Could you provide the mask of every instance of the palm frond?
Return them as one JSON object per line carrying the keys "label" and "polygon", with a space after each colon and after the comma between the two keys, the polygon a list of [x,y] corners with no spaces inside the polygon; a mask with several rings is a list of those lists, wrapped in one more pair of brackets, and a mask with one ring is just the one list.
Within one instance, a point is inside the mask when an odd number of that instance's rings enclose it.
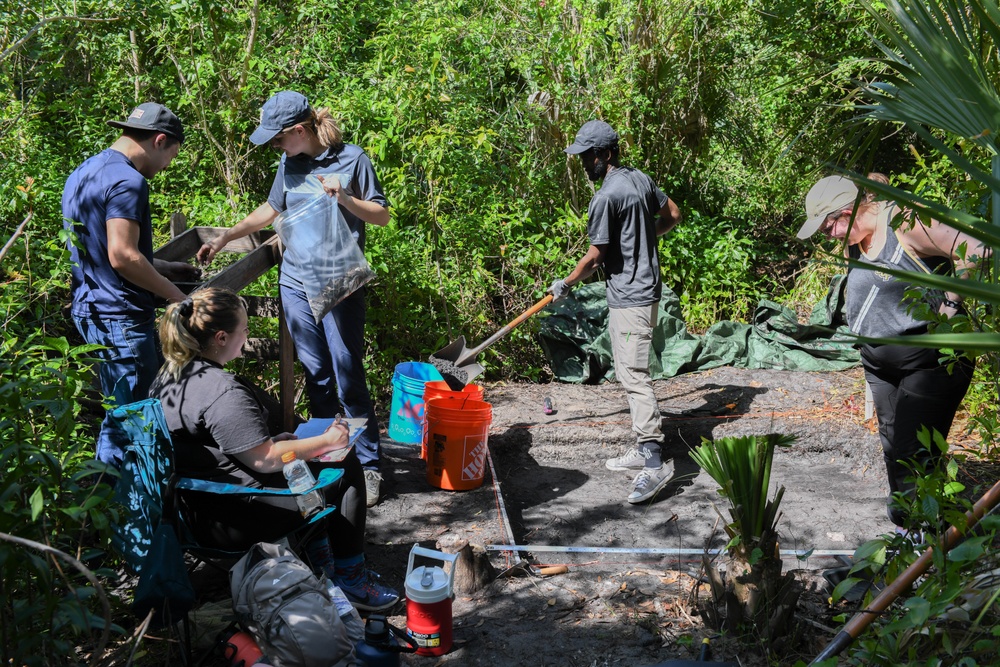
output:
{"label": "palm frond", "polygon": [[1000,334],[988,332],[973,332],[969,333],[933,333],[905,336],[877,338],[858,336],[854,338],[859,343],[864,343],[880,345],[900,345],[936,349],[945,349],[980,353],[1000,351]]}
{"label": "palm frond", "polygon": [[885,64],[894,73],[865,87],[875,102],[864,107],[872,117],[907,123],[918,123],[938,128],[975,142],[995,154],[1000,153],[997,142],[1000,129],[1000,98],[974,46],[980,42],[979,27],[983,21],[969,21],[968,13],[988,16],[993,12],[980,0],[940,0],[932,2],[885,0],[886,7],[895,20],[893,24],[866,0],[860,2],[874,18],[890,44],[875,41],[886,56]]}
{"label": "palm frond", "polygon": [[[943,291],[951,291],[967,299],[975,299],[982,302],[993,304],[1000,304],[1000,285],[989,284],[976,280],[957,277],[894,269],[880,265],[877,271],[900,278],[915,285]],[[848,266],[862,270],[871,270],[871,265],[855,260],[848,260]]]}
{"label": "palm frond", "polygon": [[796,439],[795,435],[770,434],[763,436],[724,437],[713,441],[706,439],[690,453],[693,459],[719,486],[719,493],[729,501],[732,521],[725,529],[732,539],[729,548],[748,555],[758,545],[765,533],[774,532],[778,514],[778,507],[784,491],[783,486],[771,501],[767,499],[771,476],[773,455],[776,448],[790,446]]}

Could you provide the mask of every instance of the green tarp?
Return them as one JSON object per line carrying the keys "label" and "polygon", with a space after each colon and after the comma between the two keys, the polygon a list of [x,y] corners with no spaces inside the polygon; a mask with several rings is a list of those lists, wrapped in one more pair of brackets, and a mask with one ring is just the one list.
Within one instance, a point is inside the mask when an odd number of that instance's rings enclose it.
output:
{"label": "green tarp", "polygon": [[[650,373],[655,380],[726,365],[739,367],[815,371],[841,370],[859,364],[859,356],[843,324],[843,276],[836,276],[826,297],[814,307],[808,324],[800,324],[792,310],[768,300],[759,301],[750,325],[727,321],[718,322],[700,336],[688,332],[683,320],[678,296],[664,287],[654,337]],[[557,380],[568,382],[594,384],[614,379],[610,340],[607,331],[607,308],[604,282],[597,282],[576,288],[563,300],[549,307],[540,324],[540,341]]]}

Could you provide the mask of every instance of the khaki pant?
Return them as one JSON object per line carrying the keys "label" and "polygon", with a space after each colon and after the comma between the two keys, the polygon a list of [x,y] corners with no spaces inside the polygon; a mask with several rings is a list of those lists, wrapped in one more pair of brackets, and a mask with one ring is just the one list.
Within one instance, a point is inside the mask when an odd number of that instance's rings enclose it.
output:
{"label": "khaki pant", "polygon": [[647,306],[620,309],[614,308],[609,309],[609,332],[611,339],[616,378],[627,392],[633,428],[639,443],[662,443],[664,438],[661,428],[661,418],[649,371],[649,361],[652,345],[652,331],[657,319],[658,303]]}

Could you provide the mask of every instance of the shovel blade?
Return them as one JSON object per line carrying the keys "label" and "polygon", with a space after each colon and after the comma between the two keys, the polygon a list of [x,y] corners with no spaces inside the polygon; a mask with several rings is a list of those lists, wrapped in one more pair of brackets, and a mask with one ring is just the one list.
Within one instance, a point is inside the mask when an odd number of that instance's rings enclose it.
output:
{"label": "shovel blade", "polygon": [[466,384],[471,383],[473,379],[482,374],[485,370],[483,366],[477,363],[473,362],[456,367],[458,368],[466,373],[466,378],[465,380]]}
{"label": "shovel blade", "polygon": [[455,363],[463,356],[467,354],[467,348],[464,334],[453,341],[433,354],[436,358]]}

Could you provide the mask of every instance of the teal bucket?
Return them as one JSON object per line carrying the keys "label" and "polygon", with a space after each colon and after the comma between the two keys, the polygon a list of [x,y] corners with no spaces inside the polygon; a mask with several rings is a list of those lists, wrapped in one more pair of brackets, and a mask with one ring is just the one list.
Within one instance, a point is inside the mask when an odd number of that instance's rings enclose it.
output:
{"label": "teal bucket", "polygon": [[423,396],[426,382],[444,380],[440,372],[432,364],[417,362],[403,362],[396,366],[392,381],[393,390],[388,431],[388,436],[398,443],[421,444],[423,437],[423,425],[425,409]]}

